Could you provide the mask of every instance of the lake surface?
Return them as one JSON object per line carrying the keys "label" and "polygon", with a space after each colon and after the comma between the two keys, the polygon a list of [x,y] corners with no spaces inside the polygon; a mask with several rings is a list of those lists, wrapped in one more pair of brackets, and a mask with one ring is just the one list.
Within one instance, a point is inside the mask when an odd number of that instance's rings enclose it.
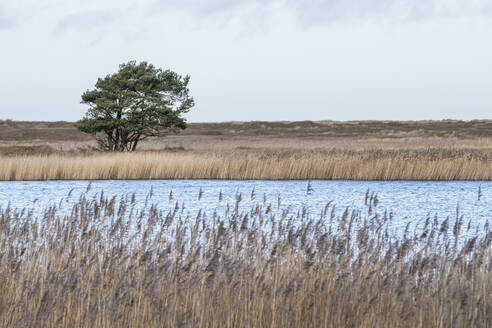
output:
{"label": "lake surface", "polygon": [[362,181],[257,181],[203,180],[150,180],[120,181],[53,181],[31,182],[24,181],[0,182],[0,208],[4,210],[8,205],[13,209],[30,209],[38,216],[49,206],[55,204],[59,206],[58,214],[71,210],[72,204],[85,194],[89,198],[99,196],[102,191],[107,198],[116,196],[117,200],[135,193],[137,206],[156,205],[161,211],[169,211],[179,205],[184,215],[193,216],[200,212],[210,215],[214,212],[220,213],[228,206],[234,206],[239,195],[241,195],[240,210],[248,211],[257,204],[264,206],[271,205],[273,213],[287,212],[295,218],[299,212],[305,210],[307,217],[318,218],[328,202],[337,215],[349,207],[353,210],[367,211],[365,204],[366,191],[377,193],[378,201],[377,212],[381,214],[391,212],[393,216],[392,227],[396,230],[403,229],[409,222],[415,227],[423,225],[427,217],[438,217],[439,221],[449,217],[451,221],[455,219],[457,212],[464,217],[465,227],[470,223],[471,231],[481,230],[487,222],[492,223],[492,182],[487,181],[477,182],[430,182],[408,181],[374,182]]}

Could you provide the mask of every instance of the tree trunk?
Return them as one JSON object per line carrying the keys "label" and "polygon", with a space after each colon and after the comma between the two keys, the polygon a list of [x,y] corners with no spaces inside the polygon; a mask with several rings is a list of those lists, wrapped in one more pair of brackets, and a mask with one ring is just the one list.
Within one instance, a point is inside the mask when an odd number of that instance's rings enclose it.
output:
{"label": "tree trunk", "polygon": [[137,136],[134,142],[133,143],[132,148],[131,146],[131,151],[135,151],[138,143],[139,141],[140,136]]}

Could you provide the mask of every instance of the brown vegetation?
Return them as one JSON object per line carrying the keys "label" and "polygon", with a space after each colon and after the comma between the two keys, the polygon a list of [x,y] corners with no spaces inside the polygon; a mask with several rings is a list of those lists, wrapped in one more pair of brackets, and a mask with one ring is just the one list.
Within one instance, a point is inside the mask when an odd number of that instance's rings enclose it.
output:
{"label": "brown vegetation", "polygon": [[427,150],[417,151],[343,151],[335,150],[323,152],[319,151],[289,151],[274,152],[245,150],[241,151],[215,153],[178,151],[97,154],[81,156],[68,156],[62,155],[6,157],[0,163],[0,180],[80,180],[95,179],[99,180],[110,179],[267,179],[271,180],[288,179],[332,179],[355,180],[492,180],[492,152],[475,152]]}
{"label": "brown vegetation", "polygon": [[47,209],[41,218],[26,210],[0,209],[0,325],[4,327],[286,327],[490,327],[492,323],[492,235],[487,224],[475,232],[467,229],[461,216],[443,221],[428,218],[424,226],[414,231],[407,228],[404,233],[392,235],[387,228],[392,219],[391,215],[377,215],[377,196],[367,193],[366,198],[367,208],[361,211],[348,209],[340,216],[334,216],[329,203],[318,218],[307,217],[305,209],[298,213],[276,212],[276,203],[264,198],[246,212],[238,210],[242,195],[236,195],[236,204],[206,219],[201,213],[191,219],[183,210],[185,204],[170,198],[177,206],[166,214],[149,207],[139,212],[135,207],[134,197],[130,194],[120,202],[100,196],[92,198],[81,197],[68,215],[59,217],[56,206]]}
{"label": "brown vegetation", "polygon": [[[483,138],[492,138],[492,120],[459,121],[455,120],[444,120],[440,121],[335,121],[263,122],[231,122],[209,123],[190,123],[188,128],[182,132],[179,136],[258,136],[283,137],[307,137],[314,136],[342,138],[396,138],[417,137],[430,138],[434,137],[445,138],[455,137],[460,139]],[[0,121],[0,141],[31,142],[36,140],[49,142],[58,141],[68,142],[81,141],[90,141],[91,137],[77,130],[72,122],[31,122],[4,120]]]}
{"label": "brown vegetation", "polygon": [[180,135],[150,140],[142,144],[141,151],[134,154],[103,154],[97,151],[93,140],[75,129],[72,123],[62,122],[0,122],[0,180],[85,179],[165,179],[184,178],[207,179],[300,179],[417,180],[492,180],[492,121],[439,121],[399,122],[395,121],[311,122],[250,122],[194,123]]}

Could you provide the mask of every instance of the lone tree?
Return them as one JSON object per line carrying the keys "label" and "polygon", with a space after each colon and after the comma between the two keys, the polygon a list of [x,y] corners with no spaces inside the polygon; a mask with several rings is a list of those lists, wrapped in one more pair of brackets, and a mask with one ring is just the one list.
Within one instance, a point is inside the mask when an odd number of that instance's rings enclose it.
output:
{"label": "lone tree", "polygon": [[189,94],[188,84],[190,76],[183,77],[169,70],[158,69],[146,62],[137,63],[133,60],[125,64],[121,64],[117,73],[98,79],[94,90],[87,90],[82,96],[82,104],[88,104],[90,107],[82,120],[78,121],[76,126],[81,131],[95,135],[100,148],[109,151],[134,151],[140,141],[153,136],[160,137],[186,128],[186,121],[180,116],[194,106],[194,100]]}

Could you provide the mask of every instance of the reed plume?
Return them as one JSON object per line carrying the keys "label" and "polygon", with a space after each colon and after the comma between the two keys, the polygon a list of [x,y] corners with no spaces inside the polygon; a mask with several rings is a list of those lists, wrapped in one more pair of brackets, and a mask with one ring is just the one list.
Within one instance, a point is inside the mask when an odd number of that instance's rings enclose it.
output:
{"label": "reed plume", "polygon": [[[448,231],[448,218],[442,224],[429,218],[422,228],[409,228],[399,233],[389,233],[390,215],[379,215],[377,195],[367,192],[365,210],[348,209],[337,216],[331,202],[316,216],[302,209],[298,213],[272,206],[278,199],[270,200],[265,197],[248,208],[233,205],[211,215],[200,210],[195,218],[189,215],[176,197],[168,197],[177,204],[167,212],[158,211],[149,193],[146,204],[137,204],[133,193],[119,199],[100,193],[97,198],[82,194],[69,211],[62,211],[59,205],[51,205],[40,215],[26,209],[0,208],[0,325],[7,327],[21,326],[134,327],[433,327],[489,327],[492,322],[492,234],[487,224],[475,232],[464,232],[461,226],[462,219],[458,212],[452,231]],[[241,202],[241,194],[236,194],[236,205]]]}

